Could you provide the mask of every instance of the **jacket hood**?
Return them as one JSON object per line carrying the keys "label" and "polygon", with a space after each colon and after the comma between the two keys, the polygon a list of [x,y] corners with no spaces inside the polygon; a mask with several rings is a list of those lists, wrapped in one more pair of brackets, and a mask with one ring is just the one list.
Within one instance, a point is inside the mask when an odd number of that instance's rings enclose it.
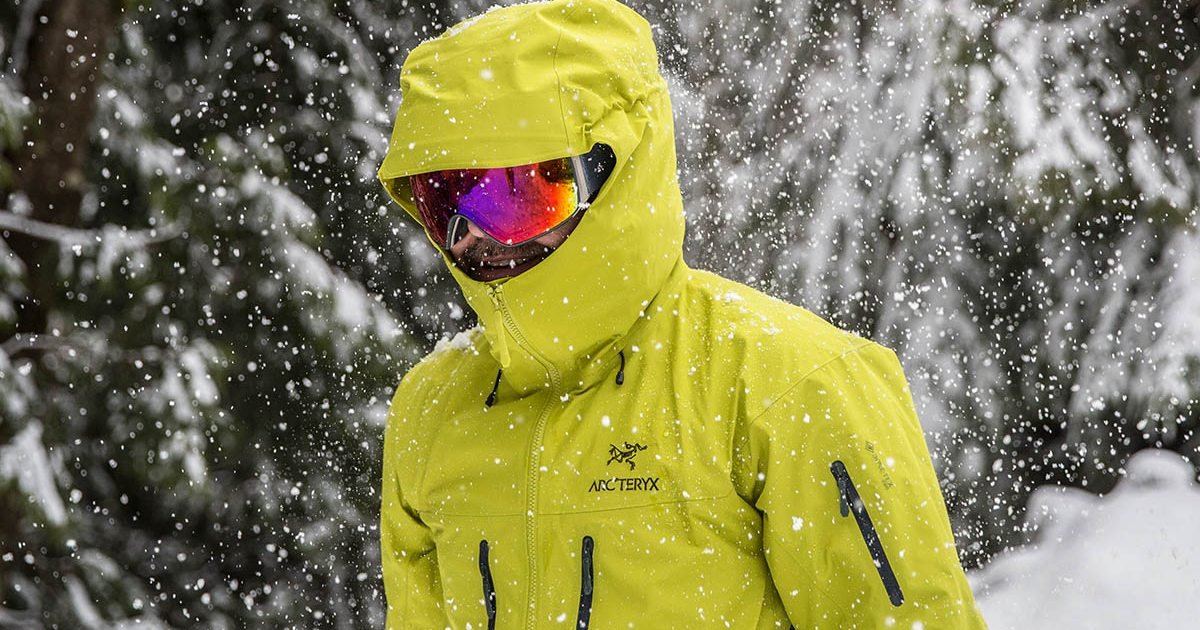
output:
{"label": "jacket hood", "polygon": [[496,8],[414,48],[403,65],[400,78],[402,99],[379,177],[389,195],[417,220],[407,176],[442,169],[513,166],[586,153],[595,143],[609,144],[618,159],[608,180],[567,241],[539,264],[515,277],[481,283],[466,276],[431,239],[479,319],[491,353],[503,370],[504,381],[521,393],[559,384],[568,392],[586,386],[615,367],[619,350],[630,356],[625,339],[670,278],[683,276],[684,219],[677,175],[671,107],[648,23],[633,11],[613,0],[562,0]]}

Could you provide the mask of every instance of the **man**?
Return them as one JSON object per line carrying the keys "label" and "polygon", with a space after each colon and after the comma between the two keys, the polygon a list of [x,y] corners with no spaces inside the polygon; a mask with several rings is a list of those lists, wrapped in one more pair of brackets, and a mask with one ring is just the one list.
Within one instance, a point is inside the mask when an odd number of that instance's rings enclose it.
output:
{"label": "man", "polygon": [[381,535],[389,628],[816,628],[975,628],[983,626],[959,564],[943,502],[900,366],[891,351],[835,328],[809,312],[684,264],[682,256],[684,219],[677,177],[670,102],[646,21],[613,0],[562,0],[493,10],[413,49],[401,72],[402,101],[380,178],[392,197],[422,224],[481,321],[478,328],[425,358],[406,375],[395,394],[385,439]]}

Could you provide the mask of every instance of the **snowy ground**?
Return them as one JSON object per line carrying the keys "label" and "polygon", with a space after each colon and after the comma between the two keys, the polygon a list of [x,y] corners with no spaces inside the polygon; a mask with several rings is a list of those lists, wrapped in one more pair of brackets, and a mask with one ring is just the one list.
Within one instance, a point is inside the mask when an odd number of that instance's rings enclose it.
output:
{"label": "snowy ground", "polygon": [[979,604],[992,630],[1087,629],[1175,629],[1200,627],[1200,485],[1195,484],[1191,466],[1177,454],[1144,450],[1129,460],[1126,476],[1111,494],[1099,498],[1081,490],[1045,487],[1036,491],[1030,506],[1030,524],[1037,527],[1034,544],[1003,555],[970,579]]}

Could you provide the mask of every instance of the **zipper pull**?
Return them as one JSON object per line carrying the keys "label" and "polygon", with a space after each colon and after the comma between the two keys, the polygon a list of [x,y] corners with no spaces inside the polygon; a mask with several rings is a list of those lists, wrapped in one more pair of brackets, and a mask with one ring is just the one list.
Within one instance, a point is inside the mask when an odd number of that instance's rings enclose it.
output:
{"label": "zipper pull", "polygon": [[506,338],[507,332],[503,324],[504,314],[504,309],[502,301],[502,286],[488,286],[487,291],[500,320],[497,338],[497,351],[499,355],[499,359],[502,369],[507,367],[511,364],[511,359]]}

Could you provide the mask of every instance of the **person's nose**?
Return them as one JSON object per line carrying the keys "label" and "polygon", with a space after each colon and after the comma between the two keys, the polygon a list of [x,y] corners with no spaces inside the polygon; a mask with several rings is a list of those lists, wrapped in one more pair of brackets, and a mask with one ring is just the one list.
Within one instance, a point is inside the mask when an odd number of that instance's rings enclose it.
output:
{"label": "person's nose", "polygon": [[469,219],[463,219],[467,221],[468,231],[470,235],[477,239],[482,239],[486,237],[485,233]]}
{"label": "person's nose", "polygon": [[460,216],[457,220],[461,223],[465,223],[466,229],[464,230],[461,225],[455,227],[451,236],[455,239],[449,249],[452,254],[459,255],[467,249],[473,246],[478,242],[486,238],[487,235],[473,222],[465,217]]}

